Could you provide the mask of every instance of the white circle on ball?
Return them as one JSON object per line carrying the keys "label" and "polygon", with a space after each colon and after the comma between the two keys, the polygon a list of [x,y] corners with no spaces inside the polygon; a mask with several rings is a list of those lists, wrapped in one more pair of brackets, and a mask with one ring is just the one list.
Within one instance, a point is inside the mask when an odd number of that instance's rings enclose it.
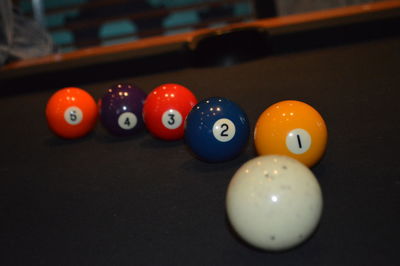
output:
{"label": "white circle on ball", "polygon": [[120,114],[118,118],[118,123],[119,127],[125,130],[129,130],[134,128],[136,126],[137,122],[137,118],[135,114],[131,112],[125,112],[121,114]]}
{"label": "white circle on ball", "polygon": [[183,121],[182,116],[179,111],[172,109],[170,109],[163,113],[162,118],[162,123],[166,128],[171,129],[175,129],[181,126],[181,125]]}
{"label": "white circle on ball", "polygon": [[222,142],[227,142],[231,140],[235,135],[236,131],[235,125],[231,120],[224,118],[217,120],[214,124],[212,129],[214,137],[219,141]]}
{"label": "white circle on ball", "polygon": [[241,166],[231,180],[227,190],[226,203],[228,218],[234,229],[240,237],[253,246],[263,249],[276,251],[288,249],[298,245],[310,237],[318,224],[322,213],[323,203],[322,193],[318,182],[311,170],[296,160],[286,156],[268,155],[254,158]]}
{"label": "white circle on ball", "polygon": [[80,123],[82,121],[83,117],[83,113],[81,109],[79,107],[75,106],[71,106],[67,108],[64,113],[64,118],[67,123],[71,125],[76,125]]}
{"label": "white circle on ball", "polygon": [[286,137],[286,145],[290,152],[294,153],[295,154],[302,154],[309,150],[310,146],[311,148],[312,139],[310,135],[306,130],[299,128],[298,128],[289,132]]}

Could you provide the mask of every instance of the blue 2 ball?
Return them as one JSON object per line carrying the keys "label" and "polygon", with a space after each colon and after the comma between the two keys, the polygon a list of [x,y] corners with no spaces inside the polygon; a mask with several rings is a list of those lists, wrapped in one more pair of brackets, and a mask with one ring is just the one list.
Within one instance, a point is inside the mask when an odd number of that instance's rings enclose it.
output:
{"label": "blue 2 ball", "polygon": [[239,155],[247,144],[249,138],[250,130],[248,119],[246,113],[235,103],[226,98],[218,97],[213,97],[200,101],[197,105],[193,107],[186,120],[185,135],[185,142],[193,153],[202,160],[209,162],[221,162],[233,159]]}

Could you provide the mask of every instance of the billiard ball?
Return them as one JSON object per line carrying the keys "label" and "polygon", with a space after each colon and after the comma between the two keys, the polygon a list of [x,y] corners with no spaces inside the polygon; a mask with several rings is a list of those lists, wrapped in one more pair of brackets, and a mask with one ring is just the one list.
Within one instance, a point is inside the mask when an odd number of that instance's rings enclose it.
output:
{"label": "billiard ball", "polygon": [[210,162],[220,162],[229,160],[239,155],[244,148],[248,141],[250,131],[248,119],[246,113],[235,103],[228,99],[220,97],[213,97],[201,101],[193,108],[187,117],[185,131],[185,141],[189,148],[199,159]]}
{"label": "billiard ball", "polygon": [[182,139],[184,134],[184,122],[188,114],[194,105],[197,104],[197,100],[194,94],[187,88],[178,84],[163,84],[151,91],[146,100],[143,109],[143,116],[147,129],[156,137],[166,140],[175,140]]}
{"label": "billiard ball", "polygon": [[45,112],[47,121],[49,127],[57,136],[68,139],[72,139],[81,137],[89,133],[95,127],[98,112],[96,103],[93,97],[85,91],[79,88],[71,87],[67,87],[56,92],[51,96],[47,103]]}
{"label": "billiard ball", "polygon": [[290,156],[310,167],[316,164],[321,158],[325,151],[327,143],[327,128],[323,118],[314,108],[304,102],[289,100],[279,102],[271,106],[264,111],[258,119],[256,124],[254,134],[255,146],[259,155],[277,154]]}
{"label": "billiard ball", "polygon": [[234,175],[229,184],[226,197],[226,204],[228,220],[238,235],[250,245],[260,249],[271,251],[280,251],[292,248],[309,238],[319,223],[323,207],[323,198],[319,183],[307,166],[290,157],[278,155],[264,155],[253,159],[242,165]]}
{"label": "billiard ball", "polygon": [[107,89],[104,95],[99,102],[99,110],[101,123],[111,134],[119,136],[126,136],[134,134],[144,127],[144,124],[142,116],[143,105],[146,98],[146,93],[136,86],[129,84],[118,84],[108,89]]}

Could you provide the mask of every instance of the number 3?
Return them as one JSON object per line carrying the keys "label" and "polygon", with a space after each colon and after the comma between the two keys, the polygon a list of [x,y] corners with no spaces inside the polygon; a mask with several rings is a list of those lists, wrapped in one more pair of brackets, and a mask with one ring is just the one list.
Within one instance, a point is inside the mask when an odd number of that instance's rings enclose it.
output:
{"label": "number 3", "polygon": [[168,124],[171,125],[173,125],[175,122],[175,118],[174,120],[175,115],[173,114],[168,114],[168,115],[170,119],[168,120]]}
{"label": "number 3", "polygon": [[180,114],[178,110],[170,109],[166,111],[162,114],[161,121],[164,127],[165,127],[172,130],[180,127],[183,122],[183,118],[181,114]]}

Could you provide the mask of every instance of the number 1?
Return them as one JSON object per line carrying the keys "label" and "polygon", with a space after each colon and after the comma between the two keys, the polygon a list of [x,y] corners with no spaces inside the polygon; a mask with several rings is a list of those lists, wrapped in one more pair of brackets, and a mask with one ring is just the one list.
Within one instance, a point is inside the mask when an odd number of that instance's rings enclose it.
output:
{"label": "number 1", "polygon": [[301,136],[297,134],[297,138],[300,150],[301,148],[302,150],[302,145],[300,137]]}

